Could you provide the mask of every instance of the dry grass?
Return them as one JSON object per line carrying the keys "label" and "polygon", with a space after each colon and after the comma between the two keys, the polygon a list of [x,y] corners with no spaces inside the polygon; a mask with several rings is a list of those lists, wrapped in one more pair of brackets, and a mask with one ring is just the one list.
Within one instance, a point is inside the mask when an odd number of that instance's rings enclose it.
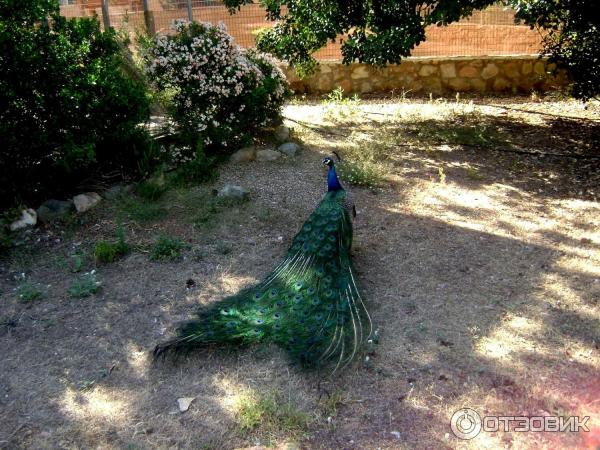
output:
{"label": "dry grass", "polygon": [[[599,159],[528,155],[516,151],[592,155],[599,137],[598,110],[567,101],[533,102],[512,99],[481,102],[361,102],[356,113],[322,115],[322,105],[298,104],[288,107],[285,115],[305,125],[293,124],[307,151],[292,160],[222,167],[220,181],[190,191],[169,191],[156,203],[162,212],[147,221],[125,214],[127,207],[105,203],[62,238],[59,229],[43,229],[31,238],[41,241],[28,251],[19,250],[1,265],[0,344],[3,349],[0,374],[0,448],[230,448],[298,440],[307,448],[585,448],[589,434],[549,433],[483,433],[472,441],[459,441],[450,432],[449,419],[454,411],[466,405],[486,415],[590,415],[589,428],[600,428],[600,204],[597,199]],[[366,365],[360,361],[333,380],[289,365],[284,353],[277,348],[207,349],[179,361],[151,364],[148,350],[171,334],[173,322],[187,318],[198,303],[212,302],[262,277],[282,256],[293,235],[320,198],[325,182],[318,166],[322,156],[336,150],[348,161],[367,161],[380,167],[385,177],[377,188],[353,188],[359,214],[356,224],[354,258],[381,339]],[[92,248],[97,241],[115,237],[116,217],[120,217],[132,252],[120,260],[97,268],[103,290],[82,300],[71,299],[66,290],[79,275],[73,272],[73,255],[77,255],[79,272],[93,269]],[[251,188],[251,202],[229,208],[210,203],[210,190],[229,182]],[[162,233],[186,242],[181,261],[151,262],[147,250]],[[15,293],[22,271],[30,282],[48,286],[42,299],[24,304]],[[180,414],[175,401],[180,397],[197,397],[187,412]]]}

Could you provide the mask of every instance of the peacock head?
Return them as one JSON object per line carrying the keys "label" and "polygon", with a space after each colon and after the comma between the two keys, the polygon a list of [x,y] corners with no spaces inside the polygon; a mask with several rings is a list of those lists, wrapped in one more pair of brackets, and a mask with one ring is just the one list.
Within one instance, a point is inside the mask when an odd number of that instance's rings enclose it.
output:
{"label": "peacock head", "polygon": [[326,157],[322,160],[322,164],[327,167],[330,168],[332,168],[334,165],[335,164],[333,159],[330,157]]}
{"label": "peacock head", "polygon": [[[332,191],[343,190],[338,178],[336,171],[334,159],[331,157],[326,157],[322,160],[322,164],[327,168],[328,173],[327,175],[328,191]],[[334,155],[340,160],[339,156],[334,151]]]}

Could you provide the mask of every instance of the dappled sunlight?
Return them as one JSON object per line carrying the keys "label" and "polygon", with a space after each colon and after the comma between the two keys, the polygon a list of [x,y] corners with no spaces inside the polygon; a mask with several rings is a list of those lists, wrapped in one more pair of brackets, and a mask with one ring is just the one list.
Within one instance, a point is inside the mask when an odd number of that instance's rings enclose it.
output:
{"label": "dappled sunlight", "polygon": [[215,398],[216,403],[231,417],[235,417],[241,402],[250,395],[255,394],[256,391],[239,381],[231,377],[221,375],[213,377],[212,384],[220,393]]}
{"label": "dappled sunlight", "polygon": [[125,421],[130,410],[130,406],[124,399],[122,393],[116,392],[112,392],[105,388],[97,386],[89,391],[82,392],[69,388],[66,389],[60,401],[61,410],[66,414],[74,419],[92,422],[99,420],[102,422],[115,423],[121,423]]}
{"label": "dappled sunlight", "polygon": [[151,355],[147,348],[143,348],[131,342],[126,345],[126,353],[127,361],[129,365],[133,370],[136,376],[140,378],[145,378],[148,374],[149,365],[151,364]]}
{"label": "dappled sunlight", "polygon": [[520,354],[526,352],[534,352],[541,355],[550,353],[551,348],[544,344],[540,332],[544,326],[542,322],[529,317],[519,316],[514,316],[509,314],[503,318],[502,322],[493,330],[488,335],[481,338],[476,342],[475,347],[476,351],[483,356],[495,360],[499,360],[503,364],[513,364],[518,363]]}

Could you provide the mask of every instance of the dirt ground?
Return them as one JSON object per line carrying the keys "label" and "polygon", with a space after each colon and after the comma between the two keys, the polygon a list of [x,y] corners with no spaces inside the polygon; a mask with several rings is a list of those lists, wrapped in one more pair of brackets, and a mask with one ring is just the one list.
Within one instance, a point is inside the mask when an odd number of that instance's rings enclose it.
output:
{"label": "dirt ground", "polygon": [[[262,445],[296,448],[374,449],[445,448],[596,448],[600,441],[600,108],[571,101],[510,98],[438,101],[393,99],[324,106],[317,102],[293,102],[284,112],[304,150],[294,158],[220,166],[219,180],[193,189],[169,191],[159,203],[160,212],[153,220],[127,217],[140,204],[105,200],[95,209],[64,226],[43,227],[24,236],[27,242],[3,258],[0,267],[0,448],[207,448],[224,449]],[[325,184],[320,160],[334,150],[351,160],[362,147],[372,153],[367,162],[385,174],[378,187],[351,187],[358,207],[353,260],[380,340],[366,362],[364,356],[332,380],[326,373],[307,372],[291,364],[278,348],[206,349],[178,360],[151,364],[150,349],[172,335],[174,322],[188,318],[198,304],[215,301],[264,276],[284,254],[293,236],[323,194]],[[451,414],[466,406],[485,416],[589,416],[587,432],[484,432],[469,442],[457,439],[450,429]],[[243,399],[273,396],[305,418],[291,424],[283,419],[245,428]],[[90,254],[95,243],[114,236],[118,217],[126,217],[121,224],[134,251],[116,263],[96,264]],[[231,208],[203,209],[211,189],[230,183],[250,188],[251,201]],[[189,243],[178,262],[150,262],[148,247],[161,232]],[[87,298],[72,298],[66,291],[79,272],[95,269],[102,291]],[[24,277],[45,287],[43,297],[26,303],[15,292]],[[195,397],[188,411],[181,413],[176,405],[179,397]]]}

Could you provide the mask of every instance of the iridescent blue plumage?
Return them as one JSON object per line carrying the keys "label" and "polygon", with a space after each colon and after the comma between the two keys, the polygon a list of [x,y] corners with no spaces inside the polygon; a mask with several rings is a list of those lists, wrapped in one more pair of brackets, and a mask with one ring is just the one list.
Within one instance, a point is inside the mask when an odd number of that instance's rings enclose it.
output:
{"label": "iridescent blue plumage", "polygon": [[328,166],[328,192],[294,238],[285,259],[261,282],[198,312],[196,319],[185,323],[178,328],[178,337],[156,347],[154,355],[215,343],[245,344],[249,343],[272,342],[288,350],[291,356],[308,366],[318,366],[329,360],[336,360],[335,369],[350,362],[357,353],[360,344],[366,340],[371,330],[370,319],[356,284],[350,257],[352,241],[352,218],[354,210],[348,195],[338,180],[333,159],[327,158],[322,162]]}

